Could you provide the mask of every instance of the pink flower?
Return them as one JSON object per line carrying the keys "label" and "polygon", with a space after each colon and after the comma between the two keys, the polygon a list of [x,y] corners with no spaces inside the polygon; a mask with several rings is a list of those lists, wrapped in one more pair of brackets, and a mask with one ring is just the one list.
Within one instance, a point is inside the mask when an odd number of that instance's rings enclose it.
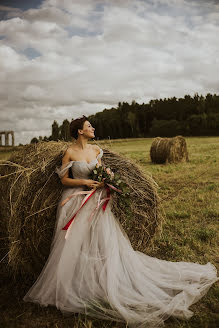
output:
{"label": "pink flower", "polygon": [[111,176],[112,180],[114,178],[114,174],[111,170],[110,168],[106,168],[106,173]]}
{"label": "pink flower", "polygon": [[106,168],[106,173],[109,175],[111,175],[111,171],[110,168]]}

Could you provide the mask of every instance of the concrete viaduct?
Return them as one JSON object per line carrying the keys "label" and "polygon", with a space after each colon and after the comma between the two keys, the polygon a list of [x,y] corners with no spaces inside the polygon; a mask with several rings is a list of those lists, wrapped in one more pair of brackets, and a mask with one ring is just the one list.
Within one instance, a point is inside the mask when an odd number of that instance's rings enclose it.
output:
{"label": "concrete viaduct", "polygon": [[[14,146],[14,131],[0,131],[0,146],[9,146],[9,135],[13,136],[12,137],[12,145],[10,146]],[[2,138],[3,134],[5,137],[5,145],[2,144]]]}

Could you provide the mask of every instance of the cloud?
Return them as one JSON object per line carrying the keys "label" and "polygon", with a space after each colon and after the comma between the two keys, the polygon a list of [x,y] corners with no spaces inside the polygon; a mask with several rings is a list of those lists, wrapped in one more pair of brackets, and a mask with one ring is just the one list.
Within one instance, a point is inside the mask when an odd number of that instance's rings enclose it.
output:
{"label": "cloud", "polygon": [[186,94],[203,93],[217,93],[219,80],[217,72],[219,67],[218,56],[219,46],[217,41],[219,30],[218,20],[219,14],[219,6],[213,2],[176,0],[145,1],[141,0],[125,1],[83,1],[75,3],[69,0],[60,1],[45,0],[39,8],[26,10],[15,17],[0,22],[0,55],[0,109],[1,129],[14,129],[16,133],[16,142],[29,142],[33,136],[49,135],[53,119],[61,123],[65,118],[70,119],[84,114],[88,115],[116,105],[120,101],[129,101],[148,102],[151,98],[173,97],[182,97]]}
{"label": "cloud", "polygon": [[21,12],[22,11],[18,8],[15,8],[7,6],[0,5],[0,11],[11,12],[17,11]]}
{"label": "cloud", "polygon": [[0,5],[0,19],[8,19],[14,17],[20,16],[22,14],[22,10],[18,9],[20,8],[15,8],[7,6]]}

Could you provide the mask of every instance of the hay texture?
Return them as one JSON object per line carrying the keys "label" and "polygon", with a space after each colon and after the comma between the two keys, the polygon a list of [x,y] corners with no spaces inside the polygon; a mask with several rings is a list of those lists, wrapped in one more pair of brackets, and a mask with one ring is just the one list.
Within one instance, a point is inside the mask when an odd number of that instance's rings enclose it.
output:
{"label": "hay texture", "polygon": [[[64,153],[71,143],[63,142],[41,142],[37,144],[24,146],[23,149],[13,153],[9,160],[0,162],[0,169],[1,195],[2,201],[1,205],[2,223],[1,228],[6,230],[2,232],[9,237],[9,251],[7,260],[11,270],[14,274],[36,278],[42,269],[50,252],[50,247],[56,220],[56,211],[57,205],[64,187],[55,171],[56,167],[61,165],[61,160]],[[119,172],[124,180],[129,186],[131,190],[130,201],[131,216],[127,220],[127,214],[125,210],[118,201],[117,195],[113,196],[112,210],[121,224],[128,236],[134,249],[144,252],[148,246],[153,244],[153,238],[155,234],[160,233],[163,219],[160,209],[156,182],[149,176],[143,176],[139,169],[128,160],[106,149],[103,149],[104,153],[102,159],[102,163],[110,167],[115,172]]]}
{"label": "hay texture", "polygon": [[185,162],[188,161],[188,153],[185,138],[181,136],[175,136],[177,137],[169,138],[164,138],[158,137],[153,140],[150,150],[150,154],[151,160],[154,163],[160,164],[171,163]]}

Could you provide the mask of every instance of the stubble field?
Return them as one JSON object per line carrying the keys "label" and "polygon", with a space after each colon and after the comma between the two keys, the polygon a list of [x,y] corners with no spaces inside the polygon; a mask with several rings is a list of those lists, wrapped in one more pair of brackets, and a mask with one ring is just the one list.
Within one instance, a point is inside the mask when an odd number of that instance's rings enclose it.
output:
{"label": "stubble field", "polygon": [[[189,155],[189,162],[185,163],[166,165],[151,164],[149,154],[152,139],[146,138],[99,141],[95,142],[102,148],[106,147],[130,159],[141,168],[143,172],[150,173],[159,186],[159,194],[162,200],[162,205],[165,216],[162,234],[156,241],[154,249],[150,249],[147,254],[162,259],[172,261],[184,261],[197,262],[203,264],[210,262],[214,264],[219,272],[219,245],[218,241],[219,221],[219,204],[218,200],[219,188],[219,137],[192,137],[186,139]],[[1,295],[2,303],[0,310],[2,314],[0,318],[0,328],[72,328],[78,327],[82,328],[123,327],[127,326],[118,323],[96,320],[76,314],[71,317],[63,317],[60,311],[51,306],[42,309],[39,305],[22,302],[23,293],[22,282],[18,289],[13,282],[4,277],[1,281]],[[174,318],[168,319],[165,323],[165,327],[170,328],[215,328],[219,326],[219,283],[215,283],[200,301],[189,308],[195,313],[191,320],[185,321]],[[6,160],[10,155],[10,150],[2,147],[0,151],[0,159]]]}

